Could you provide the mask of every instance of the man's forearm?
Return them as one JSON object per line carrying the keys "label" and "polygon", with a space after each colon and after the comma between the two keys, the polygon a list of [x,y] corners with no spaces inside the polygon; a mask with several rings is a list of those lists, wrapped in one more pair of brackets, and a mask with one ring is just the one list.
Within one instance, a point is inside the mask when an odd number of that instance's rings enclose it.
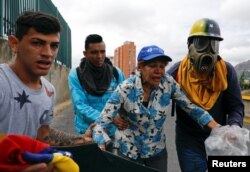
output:
{"label": "man's forearm", "polygon": [[67,133],[54,128],[46,127],[44,127],[40,129],[38,136],[38,140],[42,141],[49,144],[53,146],[65,146],[76,145],[83,144],[84,142],[83,137],[81,136],[76,135]]}

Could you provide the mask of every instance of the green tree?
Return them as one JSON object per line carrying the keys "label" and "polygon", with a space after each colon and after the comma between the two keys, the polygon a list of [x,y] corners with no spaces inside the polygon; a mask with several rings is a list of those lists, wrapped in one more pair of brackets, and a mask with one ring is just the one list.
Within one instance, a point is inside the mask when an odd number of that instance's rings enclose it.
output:
{"label": "green tree", "polygon": [[244,89],[245,87],[245,82],[244,84],[245,78],[245,71],[243,71],[240,76],[239,81],[241,89]]}

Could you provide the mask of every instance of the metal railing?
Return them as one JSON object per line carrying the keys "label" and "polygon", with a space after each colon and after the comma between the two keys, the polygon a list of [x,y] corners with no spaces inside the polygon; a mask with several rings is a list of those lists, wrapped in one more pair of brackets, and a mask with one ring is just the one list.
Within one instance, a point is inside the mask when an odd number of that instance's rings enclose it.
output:
{"label": "metal railing", "polygon": [[66,66],[66,67],[71,68],[71,31],[68,25],[60,13],[55,6],[51,1],[52,0],[0,0],[0,37],[7,39],[7,36],[14,33],[15,31],[15,21],[20,14],[25,11],[40,11],[48,13],[58,18],[62,26],[60,45],[59,51],[57,56],[55,60],[56,62]]}

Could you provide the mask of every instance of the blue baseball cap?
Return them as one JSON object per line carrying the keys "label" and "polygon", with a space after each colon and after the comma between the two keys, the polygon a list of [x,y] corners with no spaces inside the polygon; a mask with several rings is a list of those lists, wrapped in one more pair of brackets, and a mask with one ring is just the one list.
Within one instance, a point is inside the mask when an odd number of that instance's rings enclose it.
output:
{"label": "blue baseball cap", "polygon": [[164,54],[164,50],[159,47],[155,45],[149,45],[151,46],[146,46],[142,48],[138,55],[137,60],[140,61],[146,61],[154,59],[158,57],[163,57],[167,60],[165,61],[172,61],[172,59],[168,56]]}

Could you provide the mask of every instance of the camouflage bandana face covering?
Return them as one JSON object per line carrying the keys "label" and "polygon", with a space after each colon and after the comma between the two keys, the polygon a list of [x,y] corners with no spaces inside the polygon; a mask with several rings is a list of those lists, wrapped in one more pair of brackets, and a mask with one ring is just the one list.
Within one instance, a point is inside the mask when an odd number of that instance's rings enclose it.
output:
{"label": "camouflage bandana face covering", "polygon": [[190,59],[190,61],[193,66],[195,70],[198,74],[210,74],[213,70],[216,62],[218,58],[218,50],[217,52],[213,52],[211,48],[209,46],[204,50],[200,52],[197,51],[194,45],[194,43],[191,43],[188,48],[189,50],[188,56]]}

